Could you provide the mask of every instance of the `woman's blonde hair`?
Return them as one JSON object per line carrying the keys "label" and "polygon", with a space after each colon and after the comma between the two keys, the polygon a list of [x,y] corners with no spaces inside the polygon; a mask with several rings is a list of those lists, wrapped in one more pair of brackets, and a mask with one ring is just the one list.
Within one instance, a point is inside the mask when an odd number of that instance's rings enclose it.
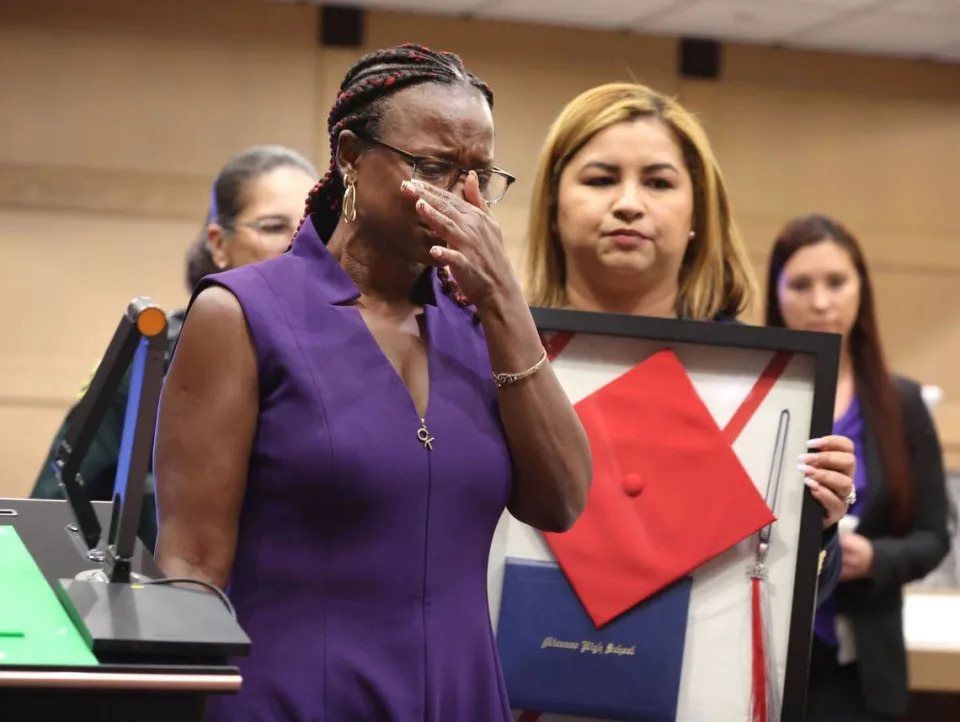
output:
{"label": "woman's blonde hair", "polygon": [[676,311],[679,317],[703,320],[722,314],[737,316],[749,305],[755,292],[755,282],[743,243],[731,216],[724,180],[705,132],[699,122],[676,101],[640,84],[612,83],[593,88],[576,97],[564,108],[551,127],[541,152],[536,178],[528,228],[527,291],[530,303],[535,306],[560,307],[567,305],[565,287],[565,262],[556,227],[559,181],[564,168],[582,147],[599,132],[618,123],[644,118],[657,118],[670,128],[682,149],[687,169],[692,179],[694,196],[692,229],[696,233],[689,245],[681,267]]}

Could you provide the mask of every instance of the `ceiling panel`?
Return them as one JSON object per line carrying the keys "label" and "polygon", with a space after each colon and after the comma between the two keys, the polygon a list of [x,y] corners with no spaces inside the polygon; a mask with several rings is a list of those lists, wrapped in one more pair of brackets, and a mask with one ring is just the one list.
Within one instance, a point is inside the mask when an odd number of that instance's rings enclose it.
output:
{"label": "ceiling panel", "polygon": [[824,23],[863,5],[871,0],[845,0],[841,2],[782,0],[705,0],[684,7],[675,12],[636,26],[643,31],[679,35],[694,35],[753,41],[774,41],[804,28]]}
{"label": "ceiling panel", "polygon": [[[886,55],[922,56],[952,62],[960,61],[960,0],[338,0],[343,4],[368,8],[447,15],[465,15],[498,20],[616,29],[676,36],[702,36],[731,41],[783,44],[793,46]],[[289,2],[307,2],[320,5],[324,0],[278,0]]]}
{"label": "ceiling panel", "polygon": [[625,29],[634,25],[638,19],[668,11],[685,4],[685,0],[542,0],[538,1],[499,0],[482,5],[478,16],[500,19],[543,23],[546,16],[551,22],[581,26]]}
{"label": "ceiling panel", "polygon": [[924,56],[933,56],[951,46],[960,36],[960,16],[953,22],[932,17],[889,10],[850,19],[846,22],[818,29],[813,33],[800,35],[793,39],[808,46],[837,49],[847,49],[888,54],[900,54]]}
{"label": "ceiling panel", "polygon": [[[840,10],[853,10],[870,6],[878,7],[895,3],[902,0],[794,0],[794,4],[809,4],[828,5]],[[773,0],[782,2],[784,0]]]}
{"label": "ceiling panel", "polygon": [[960,18],[960,0],[896,0],[892,5],[893,10],[900,13],[942,18]]}
{"label": "ceiling panel", "polygon": [[[379,9],[403,12],[412,11],[446,15],[467,12],[478,6],[483,4],[482,0],[341,0],[337,5],[346,5],[371,9]],[[319,0],[307,0],[312,4],[318,5],[329,4]]]}
{"label": "ceiling panel", "polygon": [[944,48],[940,55],[941,57],[960,61],[960,40],[957,40],[956,42]]}

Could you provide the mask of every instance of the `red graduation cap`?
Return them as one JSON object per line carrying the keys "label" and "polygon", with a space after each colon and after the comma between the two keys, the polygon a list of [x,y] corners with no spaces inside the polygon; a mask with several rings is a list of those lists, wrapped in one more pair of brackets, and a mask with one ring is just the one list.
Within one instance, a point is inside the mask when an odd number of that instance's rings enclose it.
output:
{"label": "red graduation cap", "polygon": [[672,351],[660,351],[575,405],[588,436],[593,458],[593,479],[584,512],[570,530],[561,534],[547,533],[543,535],[595,625],[600,627],[771,522],[775,519]]}

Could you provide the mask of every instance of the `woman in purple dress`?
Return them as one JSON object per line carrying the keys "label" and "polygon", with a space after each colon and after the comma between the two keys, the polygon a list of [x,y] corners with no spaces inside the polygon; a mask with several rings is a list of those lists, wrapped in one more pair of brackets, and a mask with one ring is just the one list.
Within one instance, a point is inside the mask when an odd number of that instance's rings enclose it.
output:
{"label": "woman in purple dress", "polygon": [[410,45],[367,54],[348,72],[330,116],[331,168],[309,196],[306,216],[288,254],[208,278],[194,296],[164,390],[158,421],[156,462],[160,526],[156,558],[167,575],[201,578],[227,588],[254,649],[240,664],[245,683],[239,695],[211,700],[209,718],[218,722],[505,721],[511,719],[487,609],[486,566],[493,531],[504,507],[524,522],[546,530],[568,529],[584,506],[590,473],[589,447],[574,411],[553,374],[489,208],[504,195],[513,178],[493,165],[492,93],[452,55]]}

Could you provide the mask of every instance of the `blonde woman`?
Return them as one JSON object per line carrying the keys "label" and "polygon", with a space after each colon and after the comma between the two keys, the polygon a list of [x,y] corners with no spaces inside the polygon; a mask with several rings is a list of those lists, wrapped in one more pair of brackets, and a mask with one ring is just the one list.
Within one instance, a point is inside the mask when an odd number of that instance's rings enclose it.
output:
{"label": "blonde woman", "polygon": [[[723,177],[705,132],[697,120],[676,101],[642,85],[618,83],[598,86],[573,99],[554,121],[541,152],[531,209],[527,285],[529,302],[534,306],[700,320],[734,321],[755,294],[755,283],[741,238],[734,223]],[[852,441],[839,435],[809,442],[816,450],[806,462],[805,476],[814,496],[824,507],[824,545],[827,551],[820,579],[820,601],[835,588],[841,568],[841,555],[836,539],[836,524],[845,514],[853,487],[855,460]]]}

